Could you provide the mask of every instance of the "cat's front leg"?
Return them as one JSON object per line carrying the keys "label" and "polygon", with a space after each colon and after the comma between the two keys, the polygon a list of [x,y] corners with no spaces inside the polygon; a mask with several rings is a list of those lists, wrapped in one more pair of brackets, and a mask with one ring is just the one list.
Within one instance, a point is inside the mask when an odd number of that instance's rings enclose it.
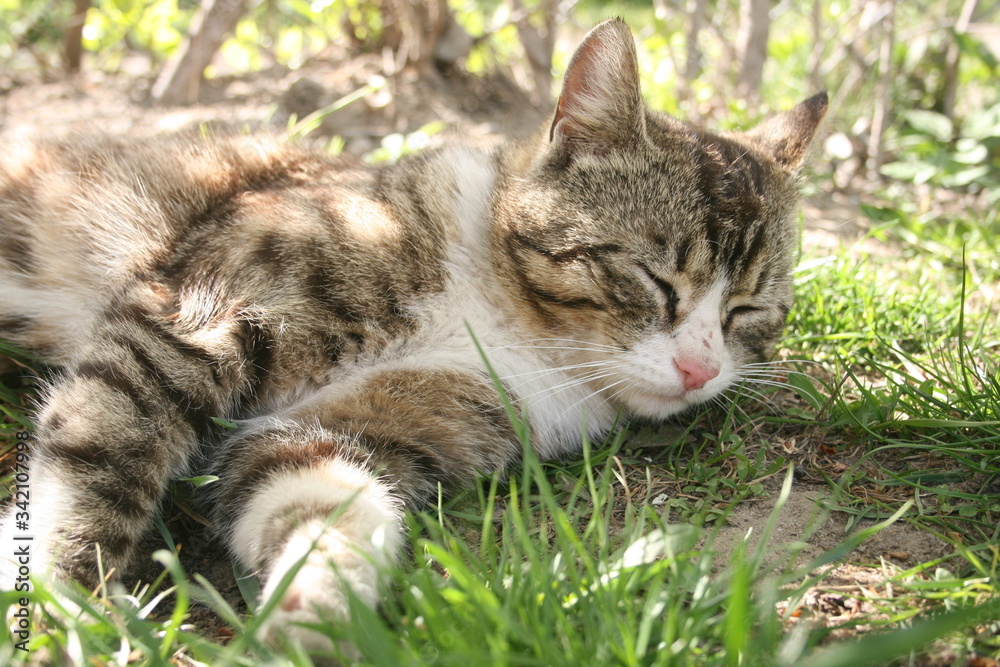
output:
{"label": "cat's front leg", "polygon": [[350,594],[371,607],[378,601],[380,571],[397,557],[403,542],[402,509],[424,507],[441,492],[470,485],[478,474],[501,470],[520,456],[520,446],[491,383],[484,373],[414,369],[372,373],[349,392],[330,391],[280,419],[252,424],[229,448],[216,492],[217,522],[226,527],[228,541],[236,556],[263,580],[264,605],[278,593],[289,576],[290,583],[267,621],[272,634],[287,633],[312,649],[330,649],[331,639],[300,624],[348,620]]}
{"label": "cat's front leg", "polygon": [[0,526],[3,552],[0,556],[0,588],[8,588],[19,565],[9,557],[30,540],[32,574],[75,579],[91,589],[98,584],[101,570],[107,576],[121,576],[136,544],[148,528],[171,480],[183,471],[200,438],[207,436],[220,402],[218,388],[204,355],[162,326],[140,306],[118,308],[94,333],[93,340],[47,391],[27,454],[29,506],[25,516],[19,516],[17,507],[12,507]]}

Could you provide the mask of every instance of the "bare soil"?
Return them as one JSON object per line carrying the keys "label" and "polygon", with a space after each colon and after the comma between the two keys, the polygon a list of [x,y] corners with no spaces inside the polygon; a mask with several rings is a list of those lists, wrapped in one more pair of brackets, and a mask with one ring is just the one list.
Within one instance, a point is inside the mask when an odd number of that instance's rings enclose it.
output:
{"label": "bare soil", "polygon": [[[300,118],[384,76],[381,57],[351,56],[332,50],[297,71],[276,68],[246,76],[212,81],[203,86],[200,105],[180,108],[151,108],[143,102],[151,81],[142,75],[87,72],[71,80],[41,81],[31,75],[0,75],[0,145],[16,136],[106,132],[143,136],[197,129],[205,125],[217,132],[283,130],[292,114]],[[386,134],[411,132],[433,120],[444,120],[450,130],[472,140],[532,132],[548,113],[532,106],[525,95],[500,75],[486,80],[460,76],[423,78],[406,69],[389,78],[381,90],[329,117],[310,139],[320,142],[337,133],[346,139],[346,152],[359,155],[373,149]],[[836,625],[871,610],[864,592],[883,588],[888,577],[908,567],[950,554],[954,549],[933,534],[899,521],[859,546],[838,564],[830,566],[795,618]],[[846,536],[848,514],[822,510],[832,493],[821,472],[834,477],[852,463],[847,448],[832,448],[821,431],[795,434],[762,432],[759,445],[797,462],[800,472],[780,513],[772,545],[806,540],[799,560],[804,563],[842,542]],[[806,203],[806,245],[816,248],[850,245],[863,238],[868,224],[858,211],[858,196],[847,193],[821,193]],[[171,529],[178,535],[186,570],[203,574],[236,606],[245,610],[229,560],[221,547],[183,511],[167,512]],[[764,480],[765,494],[742,502],[730,515],[712,547],[725,554],[740,539],[754,547],[775,508],[783,473]],[[208,610],[192,619],[209,636],[225,640],[232,631]],[[626,479],[632,489],[645,486],[645,470],[629,469]],[[659,492],[674,492],[665,481],[662,489],[647,489],[644,497],[630,496],[633,502],[651,502]],[[861,252],[890,252],[887,248],[868,240],[858,245]],[[148,582],[158,574],[152,565],[134,574]],[[163,547],[162,537],[151,535],[148,552]],[[644,451],[656,459],[655,444]]]}

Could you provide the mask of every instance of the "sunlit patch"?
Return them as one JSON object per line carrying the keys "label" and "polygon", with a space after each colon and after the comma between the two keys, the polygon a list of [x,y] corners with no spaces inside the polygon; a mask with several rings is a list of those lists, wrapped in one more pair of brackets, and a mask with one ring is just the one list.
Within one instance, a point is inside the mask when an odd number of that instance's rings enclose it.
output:
{"label": "sunlit patch", "polygon": [[[223,293],[221,285],[211,283],[197,283],[182,290],[179,300],[179,308],[177,319],[186,326],[196,329],[204,328],[211,322],[218,320],[226,309],[219,304]],[[195,335],[201,335],[202,331],[196,331]],[[204,332],[211,336],[210,332]]]}
{"label": "sunlit patch", "polygon": [[220,168],[220,162],[217,155],[209,152],[200,151],[186,156],[182,164],[189,179],[200,186],[211,189],[223,187],[231,179],[229,170]]}
{"label": "sunlit patch", "polygon": [[397,239],[401,233],[400,227],[387,206],[354,193],[344,192],[338,200],[336,211],[338,215],[344,222],[345,230],[360,241],[369,242],[382,242]]}
{"label": "sunlit patch", "polygon": [[3,165],[6,175],[13,180],[17,180],[26,178],[39,167],[40,157],[40,151],[30,142],[16,141],[6,147]]}

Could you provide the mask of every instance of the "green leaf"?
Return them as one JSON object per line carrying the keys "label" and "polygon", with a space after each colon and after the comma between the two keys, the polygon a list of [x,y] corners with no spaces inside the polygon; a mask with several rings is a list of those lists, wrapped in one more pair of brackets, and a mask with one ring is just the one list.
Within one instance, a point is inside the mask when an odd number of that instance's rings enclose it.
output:
{"label": "green leaf", "polygon": [[989,47],[982,41],[967,33],[959,33],[953,27],[951,31],[956,44],[962,52],[978,59],[990,69],[996,71],[1000,66],[1000,62]]}
{"label": "green leaf", "polygon": [[796,392],[812,406],[816,411],[820,411],[827,402],[828,399],[819,392],[813,384],[809,377],[800,373],[790,373],[788,377],[788,384],[795,388]]}
{"label": "green leaf", "polygon": [[1000,137],[1000,104],[993,105],[993,107],[974,113],[967,117],[962,126],[962,135],[967,138],[981,141],[987,139]]}
{"label": "green leaf", "polygon": [[692,526],[684,524],[666,526],[664,529],[656,529],[645,535],[641,536],[630,544],[611,569],[612,572],[637,567],[651,563],[663,558],[675,558],[678,554],[691,550],[697,542],[700,533]]}
{"label": "green leaf", "polygon": [[261,589],[259,581],[256,575],[248,571],[240,564],[236,561],[233,561],[233,573],[237,583],[241,596],[246,603],[249,609],[256,609],[261,600]]}
{"label": "green leaf", "polygon": [[896,658],[903,657],[950,633],[997,618],[1000,613],[1000,598],[995,598],[977,606],[959,608],[954,611],[926,616],[903,627],[887,632],[870,634],[858,640],[832,643],[819,648],[807,656],[800,664],[807,664],[811,667],[861,667],[867,665],[884,665]]}
{"label": "green leaf", "polygon": [[962,504],[958,509],[960,516],[968,518],[977,516],[981,509],[979,506],[968,504]]}
{"label": "green leaf", "polygon": [[220,418],[215,417],[211,417],[211,420],[217,425],[227,430],[236,430],[239,426],[234,422],[230,421]]}
{"label": "green leaf", "polygon": [[969,165],[977,165],[987,160],[989,156],[989,151],[987,147],[980,142],[972,138],[966,137],[959,140],[956,144],[956,151],[952,158],[957,162]]}
{"label": "green leaf", "polygon": [[864,203],[859,204],[861,213],[869,220],[880,223],[895,222],[899,220],[901,216],[900,212],[894,208],[876,206]]}
{"label": "green leaf", "polygon": [[919,132],[929,135],[941,142],[946,143],[952,141],[954,134],[954,126],[951,120],[946,116],[936,112],[924,110],[910,110],[903,115],[908,124]]}
{"label": "green leaf", "polygon": [[964,169],[948,175],[947,178],[943,179],[943,184],[949,187],[963,187],[974,183],[987,176],[991,170],[988,165],[980,165]]}
{"label": "green leaf", "polygon": [[900,180],[913,182],[919,184],[927,182],[938,170],[935,166],[925,162],[919,161],[907,161],[903,162],[895,162],[886,164],[881,167],[880,171],[883,175]]}
{"label": "green leaf", "polygon": [[157,515],[154,518],[154,522],[168,547],[171,552],[176,552],[176,545],[170,532],[168,527],[166,525],[161,516]]}

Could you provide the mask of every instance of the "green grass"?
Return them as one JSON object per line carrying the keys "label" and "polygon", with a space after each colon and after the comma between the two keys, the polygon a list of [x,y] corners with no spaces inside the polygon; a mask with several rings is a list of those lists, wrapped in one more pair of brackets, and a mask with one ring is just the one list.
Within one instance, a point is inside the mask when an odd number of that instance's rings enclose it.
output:
{"label": "green grass", "polygon": [[[330,635],[355,647],[366,663],[381,665],[463,664],[532,665],[625,664],[659,665],[814,664],[839,665],[879,664],[1000,611],[997,598],[978,607],[968,594],[984,586],[950,578],[911,586],[921,600],[947,595],[952,610],[910,623],[907,611],[895,613],[907,621],[865,649],[852,641],[819,647],[828,631],[801,625],[788,632],[789,616],[815,581],[808,574],[839,557],[880,527],[868,527],[823,556],[799,568],[788,566],[799,547],[776,545],[767,536],[754,551],[739,546],[732,554],[715,554],[694,525],[665,523],[650,505],[619,508],[616,471],[621,462],[623,437],[598,454],[587,448],[582,464],[542,465],[532,459],[502,488],[496,479],[482,480],[476,491],[411,520],[411,536],[415,562],[391,573],[392,588],[379,614],[357,605],[351,624],[325,628]],[[173,583],[169,588],[153,585],[144,591],[92,598],[81,592],[39,585],[33,596],[46,607],[47,632],[36,631],[29,656],[50,655],[53,664],[78,664],[113,664],[132,654],[138,664],[165,665],[172,659],[182,664],[237,665],[310,664],[309,658],[293,651],[278,658],[252,636],[262,617],[240,618],[203,577],[187,577],[169,551],[156,553]],[[206,601],[236,632],[228,647],[208,641],[183,622],[192,600]],[[83,609],[76,618],[57,611],[67,597]],[[780,502],[765,531],[769,533],[781,520]],[[0,611],[14,603],[11,594],[0,594]],[[7,665],[12,651],[0,647],[0,661]],[[574,480],[568,488],[557,489],[552,480]],[[896,585],[906,590],[908,577],[900,576]],[[786,554],[764,564],[775,551]]]}

